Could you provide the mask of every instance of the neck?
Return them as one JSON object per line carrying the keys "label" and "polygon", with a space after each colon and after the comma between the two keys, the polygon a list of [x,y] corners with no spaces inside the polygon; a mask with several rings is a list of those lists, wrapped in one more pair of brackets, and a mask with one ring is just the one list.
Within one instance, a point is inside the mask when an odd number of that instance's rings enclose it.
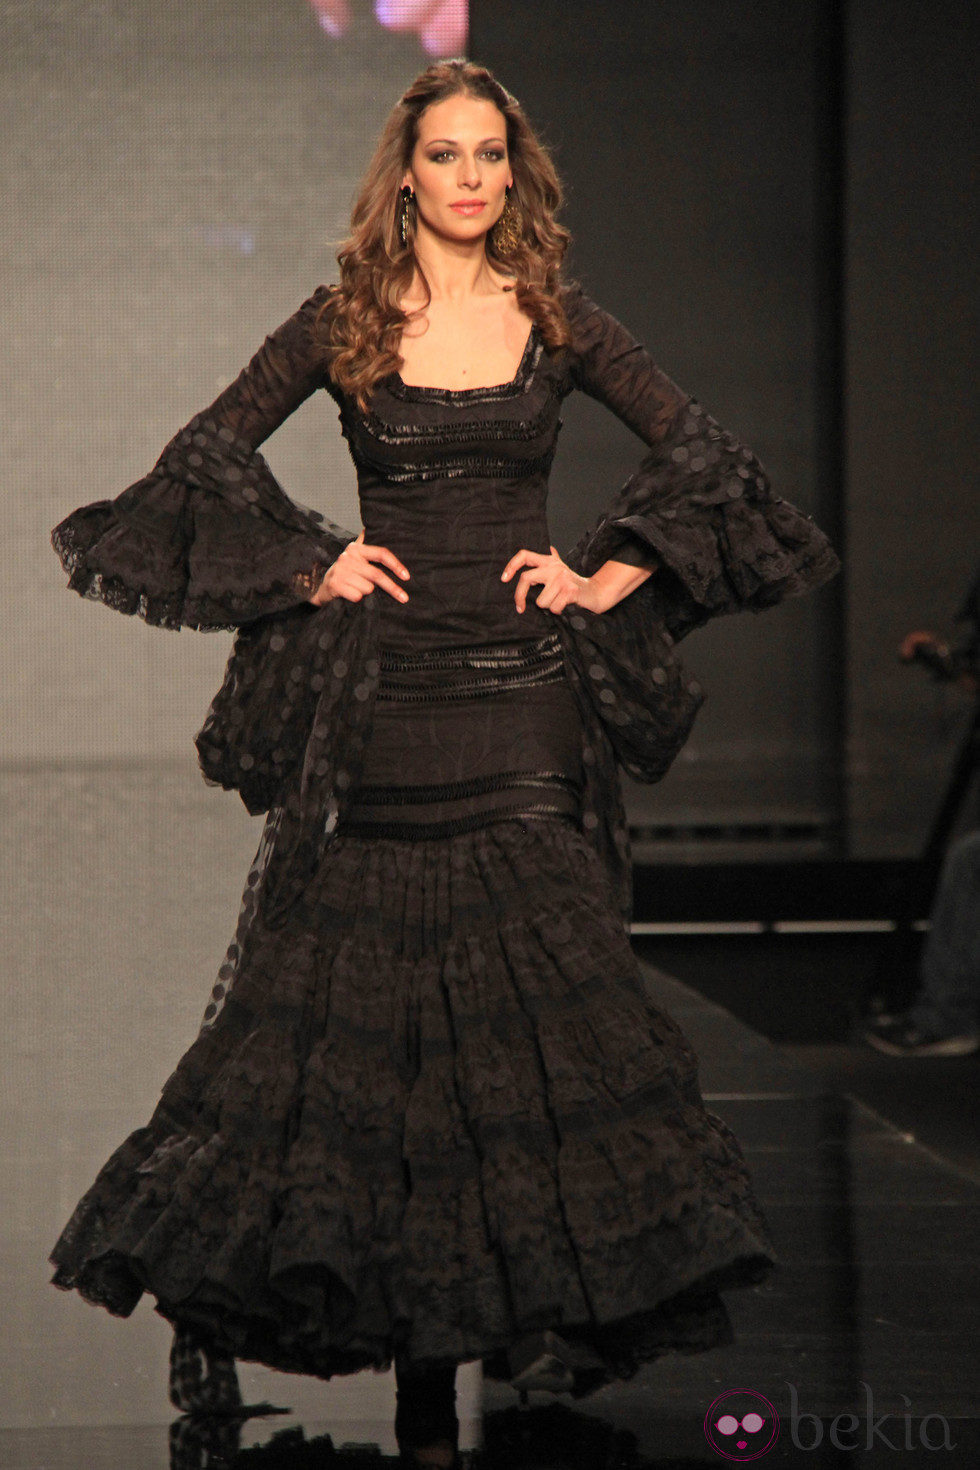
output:
{"label": "neck", "polygon": [[[492,294],[499,290],[487,259],[483,235],[471,241],[451,241],[437,235],[421,223],[415,242],[415,255],[428,283],[432,299],[458,303],[472,296]],[[411,296],[423,294],[417,274],[411,289]]]}

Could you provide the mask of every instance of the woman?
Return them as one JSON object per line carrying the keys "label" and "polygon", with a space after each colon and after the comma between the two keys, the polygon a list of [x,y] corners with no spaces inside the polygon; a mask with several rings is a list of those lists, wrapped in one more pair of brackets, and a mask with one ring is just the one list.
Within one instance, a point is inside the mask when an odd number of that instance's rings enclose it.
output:
{"label": "woman", "polygon": [[[628,941],[629,865],[615,762],[648,781],[661,776],[686,734],[701,696],[673,658],[673,639],[717,613],[767,606],[824,582],[838,562],[814,523],[771,493],[759,462],[664,375],[627,331],[560,276],[568,235],[555,221],[560,184],[516,101],[482,68],[456,60],[428,67],[392,111],[355,206],[337,288],[320,287],[263,345],[242,375],[170,442],[152,473],[116,499],[76,510],[52,535],[75,589],[163,626],[236,627],[234,655],[197,743],[206,778],[238,790],[251,811],[269,811],[233,941],[198,1037],[166,1085],[154,1117],[109,1160],[54,1248],[55,1282],[125,1315],[146,1289],[177,1328],[177,1351],[207,1351],[215,1384],[234,1356],[322,1376],[396,1364],[399,1438],[411,1463],[453,1463],[455,1364],[480,1357],[488,1375],[584,1393],[670,1350],[699,1351],[731,1337],[720,1289],[763,1279],[775,1257],[734,1136],[702,1103],[693,1051],[673,1021],[649,1003]],[[605,402],[650,448],[638,471],[565,563],[550,543],[544,505],[563,398],[575,387]],[[357,469],[363,530],[355,538],[287,499],[256,447],[318,387],[331,392]]]}

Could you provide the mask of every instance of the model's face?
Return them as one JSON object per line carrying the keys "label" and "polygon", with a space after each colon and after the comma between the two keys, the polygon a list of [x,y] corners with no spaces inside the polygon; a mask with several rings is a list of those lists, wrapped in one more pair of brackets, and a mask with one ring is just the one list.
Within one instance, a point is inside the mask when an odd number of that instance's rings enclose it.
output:
{"label": "model's face", "polygon": [[506,140],[506,124],[502,112],[490,101],[459,95],[431,104],[419,118],[419,136],[410,165],[401,180],[415,191],[420,231],[426,228],[444,238],[462,241],[482,237],[501,216],[506,200],[505,191],[512,183]]}

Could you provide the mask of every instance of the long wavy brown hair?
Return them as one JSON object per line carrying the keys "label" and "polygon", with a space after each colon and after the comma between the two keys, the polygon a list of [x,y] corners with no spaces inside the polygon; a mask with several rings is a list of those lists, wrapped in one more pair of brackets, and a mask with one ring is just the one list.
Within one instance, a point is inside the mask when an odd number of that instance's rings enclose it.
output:
{"label": "long wavy brown hair", "polygon": [[518,101],[483,67],[460,58],[433,63],[417,77],[390,113],[360,187],[351,215],[350,233],[339,248],[340,281],[317,315],[317,334],[329,353],[331,376],[367,410],[367,399],[376,382],[403,366],[398,347],[405,322],[418,313],[406,313],[396,303],[419,274],[430,301],[432,292],[414,252],[415,207],[406,211],[406,242],[401,241],[401,178],[412,159],[419,134],[419,119],[428,106],[460,93],[492,102],[503,115],[513,186],[507,198],[519,219],[518,243],[506,249],[492,228],[484,238],[487,258],[497,270],[513,280],[518,303],[535,324],[550,351],[570,342],[571,332],[558,295],[562,261],[572,237],[554,218],[563,200],[562,186],[551,157],[532,129]]}

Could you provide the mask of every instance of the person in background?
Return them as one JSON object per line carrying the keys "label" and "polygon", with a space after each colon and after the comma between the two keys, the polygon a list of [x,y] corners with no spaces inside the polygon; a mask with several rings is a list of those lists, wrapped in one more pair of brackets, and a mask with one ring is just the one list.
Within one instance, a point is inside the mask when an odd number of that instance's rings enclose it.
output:
{"label": "person in background", "polygon": [[[930,917],[930,930],[921,961],[920,986],[910,1007],[899,1014],[881,1013],[867,1023],[863,1038],[878,1051],[894,1056],[952,1057],[970,1055],[980,1049],[980,829],[969,831],[950,847],[944,859]],[[980,664],[980,571],[956,620],[967,625],[967,636],[952,646],[935,633],[924,631],[909,632],[901,646],[900,655],[905,661],[923,661],[941,679],[958,682],[976,696],[978,689],[977,669]]]}

